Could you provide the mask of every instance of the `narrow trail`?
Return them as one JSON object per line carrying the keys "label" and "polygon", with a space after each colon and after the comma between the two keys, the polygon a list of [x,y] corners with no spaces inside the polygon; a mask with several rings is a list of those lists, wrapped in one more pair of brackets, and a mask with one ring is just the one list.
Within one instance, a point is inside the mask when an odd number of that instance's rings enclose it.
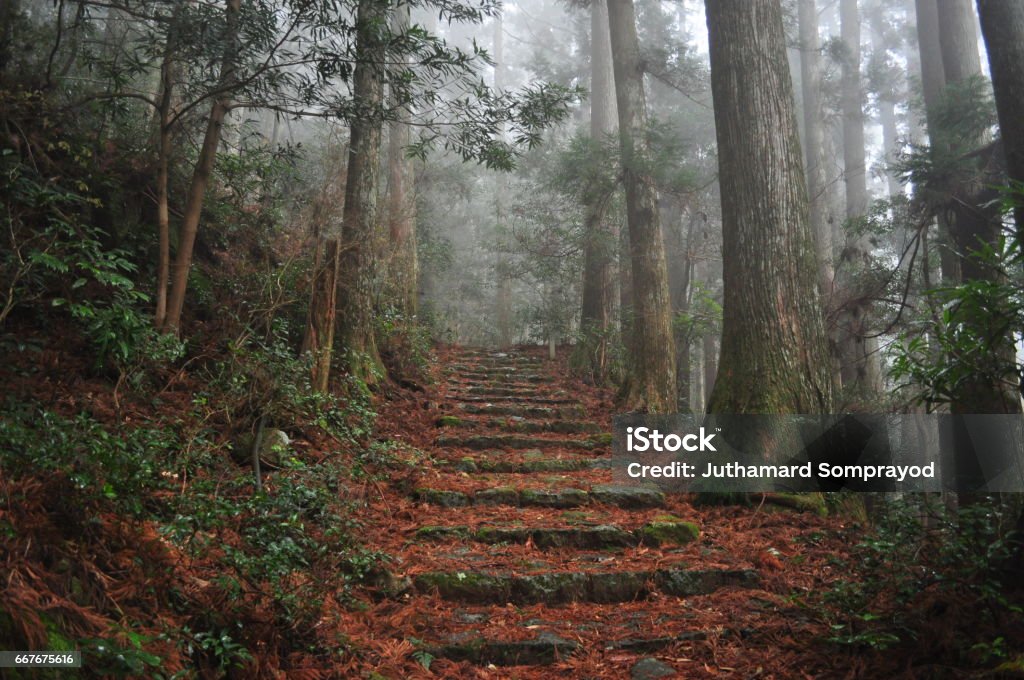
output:
{"label": "narrow trail", "polygon": [[420,444],[426,456],[401,460],[363,520],[374,534],[374,545],[395,558],[378,604],[364,614],[365,638],[373,639],[385,657],[408,656],[421,665],[405,672],[434,677],[527,678],[582,677],[793,677],[792,670],[829,663],[816,643],[828,630],[799,599],[833,579],[828,555],[841,547],[835,520],[773,508],[694,508],[687,497],[611,484],[610,460],[611,395],[570,378],[563,366],[531,348],[507,352],[460,350],[449,355],[432,401],[427,432],[412,421],[388,423],[394,434]]}

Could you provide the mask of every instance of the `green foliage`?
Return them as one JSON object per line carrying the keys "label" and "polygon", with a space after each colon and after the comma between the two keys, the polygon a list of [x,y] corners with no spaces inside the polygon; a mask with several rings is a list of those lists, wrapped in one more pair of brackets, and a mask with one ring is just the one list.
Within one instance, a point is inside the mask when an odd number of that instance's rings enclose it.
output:
{"label": "green foliage", "polygon": [[266,416],[267,424],[288,428],[316,426],[342,442],[352,442],[363,438],[371,431],[375,417],[365,385],[348,379],[344,400],[335,394],[315,391],[311,383],[311,356],[299,356],[289,334],[289,327],[285,319],[274,319],[269,336],[261,339],[249,333],[229,345],[227,358],[213,363],[206,371],[206,390],[200,393],[197,405],[206,420],[216,413],[232,422],[242,421],[247,428],[262,416]]}
{"label": "green foliage", "polygon": [[[915,499],[887,504],[874,530],[856,546],[851,564],[839,565],[850,577],[838,582],[824,599],[835,608],[832,643],[883,649],[915,639],[929,614],[920,610],[926,591],[939,598],[967,603],[973,608],[985,610],[996,624],[1019,617],[1022,611],[1021,606],[1007,595],[1003,570],[1013,555],[1015,545],[1010,529],[1020,509],[1013,503],[991,500],[950,512],[933,497],[922,495]],[[985,630],[969,630],[963,640],[963,652],[972,648],[970,635],[986,635]],[[984,640],[973,646],[990,644]],[[926,524],[921,514],[929,516]]]}
{"label": "green foliage", "polygon": [[162,662],[160,657],[147,651],[144,646],[152,641],[150,637],[126,630],[123,635],[127,642],[126,646],[113,638],[104,638],[88,639],[80,641],[83,654],[83,665],[87,666],[91,671],[101,675],[117,677],[163,677],[158,671]]}
{"label": "green foliage", "polygon": [[[995,274],[991,280],[968,280],[956,286],[926,291],[934,300],[935,316],[924,318],[900,336],[901,342],[895,345],[891,375],[910,391],[912,400],[932,406],[962,400],[983,385],[1011,400],[1020,388],[1024,368],[1016,358],[1014,333],[1024,327],[1024,279],[1021,274],[1021,243],[1017,238],[1001,238],[996,247],[981,247],[970,255]],[[1016,201],[1024,199],[1024,195],[1010,193],[1005,209],[1008,215]]]}
{"label": "green foliage", "polygon": [[85,412],[70,419],[40,408],[7,402],[0,411],[0,462],[5,470],[14,475],[60,474],[70,482],[68,491],[75,497],[63,500],[70,505],[86,505],[102,500],[114,502],[122,511],[136,515],[144,514],[146,501],[152,493],[167,484],[162,472],[178,445],[178,439],[170,428],[154,427],[125,427],[113,430],[102,425]]}

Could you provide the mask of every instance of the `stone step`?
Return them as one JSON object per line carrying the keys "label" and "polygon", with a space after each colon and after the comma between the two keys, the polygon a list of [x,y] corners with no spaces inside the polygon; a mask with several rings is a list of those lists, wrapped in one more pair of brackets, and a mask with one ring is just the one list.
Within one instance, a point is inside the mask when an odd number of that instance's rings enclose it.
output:
{"label": "stone step", "polygon": [[521,489],[509,486],[486,489],[473,493],[425,487],[420,487],[414,491],[415,498],[420,501],[444,507],[466,507],[472,505],[505,505],[521,507],[541,507],[567,509],[596,503],[600,503],[626,509],[655,508],[664,507],[666,502],[664,493],[656,489],[645,487],[631,487],[612,485],[595,485],[589,490],[574,488],[548,489]]}
{"label": "stone step", "polygon": [[[436,465],[449,466],[460,472],[474,473],[525,474],[538,473],[571,472],[609,467],[611,462],[605,459],[579,458],[525,458],[521,460],[510,460],[498,458],[467,456],[457,460],[445,460],[435,461]],[[526,450],[525,455],[535,450]],[[505,452],[497,452],[498,456]]]}
{"label": "stone step", "polygon": [[511,432],[528,433],[542,433],[546,432],[564,434],[593,434],[602,432],[603,428],[597,423],[585,421],[562,420],[544,421],[493,419],[487,422],[488,426],[500,428]]}
{"label": "stone step", "polygon": [[747,570],[705,570],[662,569],[658,570],[603,572],[548,572],[530,575],[466,571],[452,572],[429,572],[416,575],[411,580],[411,589],[421,593],[437,593],[442,599],[479,604],[496,604],[511,603],[516,605],[537,604],[553,605],[574,602],[612,603],[633,601],[657,593],[678,597],[689,597],[709,594],[723,587],[755,587],[759,581],[757,573]]}
{"label": "stone step", "polygon": [[433,526],[421,527],[415,534],[418,539],[434,541],[454,540],[467,540],[487,544],[524,544],[531,541],[538,549],[576,548],[586,550],[600,550],[631,547],[643,544],[656,547],[667,545],[683,545],[699,539],[699,529],[695,524],[673,518],[672,520],[650,522],[632,531],[609,525],[554,527],[500,526],[487,525],[472,529],[466,526]]}
{"label": "stone step", "polygon": [[472,385],[465,387],[464,392],[470,395],[494,397],[509,397],[530,396],[536,394],[537,391],[535,387],[500,387],[488,385]]}
{"label": "stone step", "polygon": [[542,632],[534,639],[517,641],[493,640],[480,637],[461,638],[456,641],[432,645],[422,645],[420,649],[435,658],[442,658],[484,666],[548,665],[565,659],[579,649],[579,644],[573,641],[566,640],[548,632]]}
{"label": "stone step", "polygon": [[526,383],[538,383],[553,380],[548,376],[530,372],[514,371],[506,371],[495,370],[481,371],[476,371],[460,371],[455,373],[449,374],[449,377],[456,377],[469,380],[475,380],[491,382],[499,382],[514,381]]}
{"label": "stone step", "polygon": [[437,438],[435,444],[440,447],[465,448],[474,450],[497,449],[529,449],[555,447],[596,452],[606,450],[610,447],[610,436],[600,432],[585,439],[545,438],[533,437],[516,434],[478,435],[443,435]]}
{"label": "stone step", "polygon": [[585,416],[585,410],[582,406],[572,407],[558,407],[526,406],[502,404],[488,404],[483,405],[471,404],[460,404],[456,407],[467,414],[480,415],[506,416],[526,418],[550,418],[567,419]]}
{"label": "stone step", "polygon": [[447,385],[450,390],[462,389],[467,390],[473,388],[481,388],[504,390],[508,389],[515,390],[519,390],[525,393],[533,393],[537,392],[538,386],[534,383],[518,381],[512,379],[488,380],[469,378],[471,379],[455,380],[449,379]]}
{"label": "stone step", "polygon": [[524,404],[547,405],[578,405],[578,400],[570,397],[541,397],[513,395],[489,395],[470,394],[453,396],[455,400],[461,403],[468,404],[488,404],[501,403]]}
{"label": "stone step", "polygon": [[[549,665],[563,660],[580,649],[579,643],[565,639],[544,630],[533,639],[514,641],[490,639],[476,636],[455,636],[450,642],[420,645],[419,649],[434,657],[467,662],[480,666]],[[707,633],[698,630],[675,635],[646,638],[630,638],[602,642],[603,650],[649,654],[680,643],[707,640]],[[654,675],[633,677],[666,677]]]}
{"label": "stone step", "polygon": [[502,418],[492,418],[484,420],[474,420],[451,415],[443,415],[434,422],[439,427],[480,427],[499,429],[520,433],[594,434],[602,432],[602,428],[599,424],[587,421],[565,420],[535,421],[526,420],[518,417]]}

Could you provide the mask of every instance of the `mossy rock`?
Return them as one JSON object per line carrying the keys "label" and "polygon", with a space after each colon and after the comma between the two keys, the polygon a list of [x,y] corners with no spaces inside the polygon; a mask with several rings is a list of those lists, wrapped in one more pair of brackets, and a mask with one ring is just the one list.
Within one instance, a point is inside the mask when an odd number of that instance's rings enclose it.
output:
{"label": "mossy rock", "polygon": [[464,526],[425,526],[419,528],[415,533],[416,538],[422,540],[443,540],[451,538],[460,539],[468,537],[470,533],[468,527]]}
{"label": "mossy rock", "polygon": [[423,502],[434,504],[443,507],[464,507],[470,505],[470,500],[466,493],[441,489],[419,488],[414,492],[417,499]]}
{"label": "mossy rock", "polygon": [[489,489],[481,490],[474,495],[474,503],[478,505],[518,505],[520,500],[520,492],[516,489],[512,487],[499,487]]}
{"label": "mossy rock", "polygon": [[697,540],[700,535],[699,527],[692,522],[678,521],[653,521],[644,526],[639,530],[644,542],[655,546],[670,545],[684,545]]}
{"label": "mossy rock", "polygon": [[466,456],[455,463],[455,468],[460,471],[470,473],[474,473],[479,471],[479,467],[476,461],[471,457]]}
{"label": "mossy rock", "polygon": [[772,493],[767,495],[765,499],[767,503],[804,512],[808,512],[816,514],[821,517],[826,517],[828,514],[828,509],[826,504],[824,494],[815,492],[808,492],[806,493]]}
{"label": "mossy rock", "polygon": [[591,490],[591,496],[594,501],[626,509],[633,509],[659,507],[663,507],[666,501],[664,493],[655,488],[638,486],[620,485],[595,485]]}
{"label": "mossy rock", "polygon": [[611,446],[613,439],[612,433],[599,433],[591,436],[589,439],[595,446]]}
{"label": "mossy rock", "polygon": [[462,425],[463,421],[459,417],[450,415],[443,415],[437,419],[436,424],[437,427],[457,427]]}
{"label": "mossy rock", "polygon": [[581,489],[569,488],[567,489],[548,490],[542,489],[530,489],[522,491],[520,495],[520,503],[524,506],[534,506],[565,509],[581,506],[589,502],[589,494]]}

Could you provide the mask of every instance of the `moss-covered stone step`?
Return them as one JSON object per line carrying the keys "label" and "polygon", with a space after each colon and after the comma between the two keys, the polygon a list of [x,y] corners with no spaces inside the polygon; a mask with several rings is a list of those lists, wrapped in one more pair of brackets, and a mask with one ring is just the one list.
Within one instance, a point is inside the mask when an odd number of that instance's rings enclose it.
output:
{"label": "moss-covered stone step", "polygon": [[537,392],[538,384],[514,379],[493,379],[471,378],[454,379],[450,378],[448,382],[449,389],[467,390],[476,389],[491,391],[492,390],[516,390],[522,393],[533,393]]}
{"label": "moss-covered stone step", "polygon": [[526,406],[510,404],[464,404],[457,404],[458,409],[468,414],[479,415],[505,416],[527,418],[570,418],[581,417],[585,415],[585,409],[581,406],[558,407]]}
{"label": "moss-covered stone step", "polygon": [[551,379],[547,376],[533,372],[514,370],[504,370],[495,369],[491,370],[464,370],[451,374],[461,378],[491,382],[500,381],[511,381],[527,383],[540,383]]}
{"label": "moss-covered stone step", "polygon": [[464,388],[464,392],[470,395],[496,397],[506,397],[529,396],[537,393],[537,388],[532,386],[516,387],[499,387],[491,385],[472,385]]}
{"label": "moss-covered stone step", "polygon": [[609,448],[610,441],[601,433],[584,439],[547,438],[533,437],[515,434],[481,435],[443,435],[437,438],[436,445],[442,447],[464,448],[473,450],[500,449],[510,450],[560,447],[570,449],[589,451],[597,451]]}
{"label": "moss-covered stone step", "polygon": [[[544,630],[533,639],[517,641],[496,640],[479,637],[460,637],[446,643],[422,644],[417,648],[436,658],[443,658],[455,661],[466,661],[479,666],[548,665],[561,661],[579,649],[579,643],[567,640]],[[616,650],[641,654],[650,654],[679,643],[706,640],[707,633],[700,631],[689,631],[681,634],[644,638],[629,638],[603,642],[603,648],[608,651]]]}
{"label": "moss-covered stone step", "polygon": [[464,394],[453,396],[458,403],[473,404],[510,403],[517,404],[548,405],[578,405],[578,400],[569,396],[555,397],[544,397],[513,395]]}
{"label": "moss-covered stone step", "polygon": [[455,661],[465,661],[482,666],[548,665],[565,659],[579,649],[578,643],[563,639],[551,633],[543,632],[533,639],[519,641],[497,640],[481,638],[472,638],[441,644],[423,645],[418,648],[436,658],[443,658]]}
{"label": "moss-covered stone step", "polygon": [[549,489],[520,489],[509,486],[489,488],[473,493],[424,487],[414,490],[416,500],[446,507],[465,507],[471,505],[505,505],[523,507],[541,507],[565,509],[598,503],[629,509],[665,507],[665,496],[660,490],[644,487],[622,487],[611,485],[596,485],[588,491],[575,488]]}
{"label": "moss-covered stone step", "polygon": [[723,587],[755,587],[759,580],[755,572],[747,570],[702,570],[665,569],[645,571],[594,572],[550,572],[531,575],[466,571],[422,573],[412,578],[412,589],[422,593],[437,593],[442,599],[480,604],[559,604],[571,602],[611,603],[633,601],[658,592],[669,596],[686,597],[709,594]]}
{"label": "moss-covered stone step", "polygon": [[508,431],[524,433],[535,433],[586,434],[601,433],[602,427],[595,422],[567,420],[541,421],[493,419],[487,423],[493,427],[499,427]]}
{"label": "moss-covered stone step", "polygon": [[543,457],[519,460],[505,460],[498,458],[475,457],[467,456],[457,460],[450,460],[438,461],[437,464],[451,467],[460,472],[474,473],[478,472],[508,474],[519,474],[572,472],[609,466],[609,461],[598,459],[547,458]]}
{"label": "moss-covered stone step", "polygon": [[523,544],[529,541],[539,549],[576,548],[590,550],[633,547],[641,543],[658,547],[664,545],[683,545],[699,538],[699,529],[695,524],[679,520],[652,522],[632,531],[609,525],[580,526],[566,527],[484,526],[474,529],[464,526],[433,526],[421,527],[415,534],[418,540],[441,541],[454,539],[472,541],[488,544]]}
{"label": "moss-covered stone step", "polygon": [[475,420],[452,415],[444,415],[437,419],[436,424],[443,427],[484,427],[500,429],[513,432],[526,433],[590,434],[599,433],[603,430],[599,424],[587,421],[567,420],[533,421],[523,419],[518,417],[502,418],[493,418],[485,420]]}

